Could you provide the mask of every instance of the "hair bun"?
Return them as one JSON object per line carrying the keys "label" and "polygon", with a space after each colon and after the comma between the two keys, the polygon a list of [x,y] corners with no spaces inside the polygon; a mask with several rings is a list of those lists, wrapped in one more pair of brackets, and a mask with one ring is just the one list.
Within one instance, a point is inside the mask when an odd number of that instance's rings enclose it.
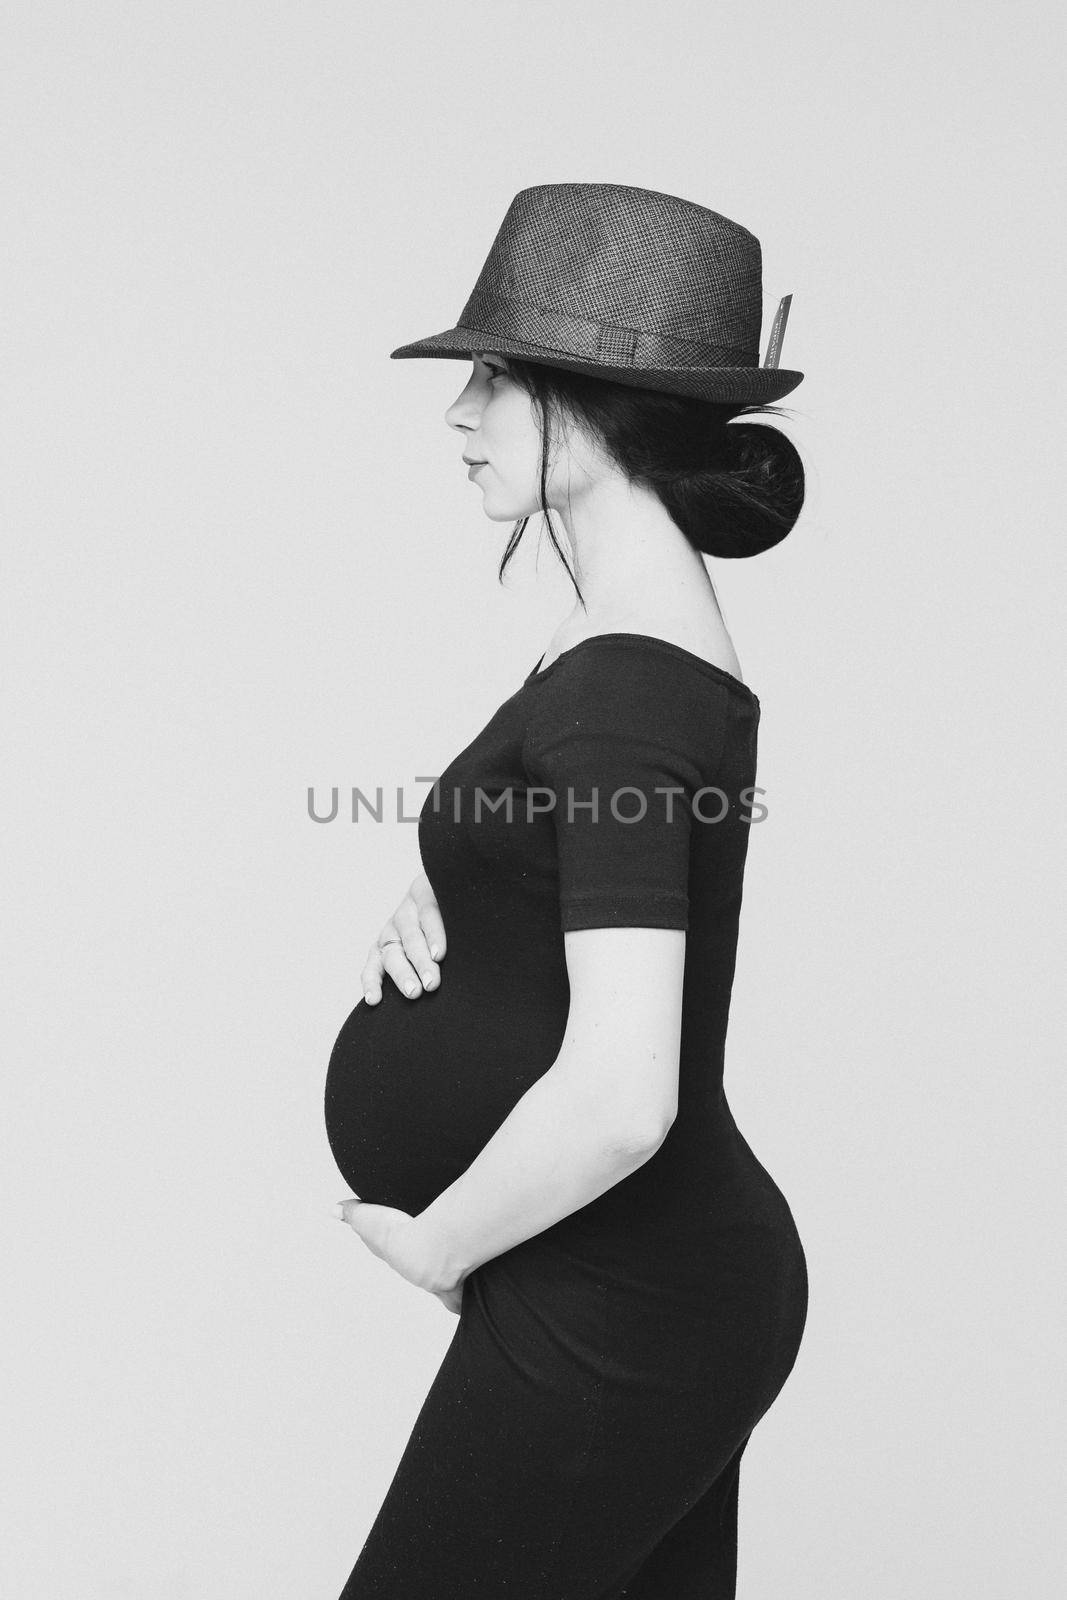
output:
{"label": "hair bun", "polygon": [[742,419],[727,422],[719,439],[718,467],[686,475],[664,488],[664,501],[693,544],[704,553],[727,559],[750,557],[772,547],[786,537],[798,519],[804,501],[804,469],[796,447],[778,428]]}

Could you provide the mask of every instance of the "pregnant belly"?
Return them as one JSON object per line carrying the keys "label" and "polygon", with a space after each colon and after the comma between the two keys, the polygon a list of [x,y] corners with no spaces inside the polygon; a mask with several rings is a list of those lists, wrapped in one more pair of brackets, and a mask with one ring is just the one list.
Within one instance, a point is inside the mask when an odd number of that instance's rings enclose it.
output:
{"label": "pregnant belly", "polygon": [[408,1001],[388,980],[376,1006],[360,1000],[343,1025],[330,1057],[325,1086],[326,1134],[337,1166],[355,1194],[369,1202],[393,1206],[416,1215],[469,1166],[525,1091],[555,1060],[567,1020],[559,1004],[512,994],[505,1003],[489,1001],[474,988],[457,983],[454,972],[442,988]]}

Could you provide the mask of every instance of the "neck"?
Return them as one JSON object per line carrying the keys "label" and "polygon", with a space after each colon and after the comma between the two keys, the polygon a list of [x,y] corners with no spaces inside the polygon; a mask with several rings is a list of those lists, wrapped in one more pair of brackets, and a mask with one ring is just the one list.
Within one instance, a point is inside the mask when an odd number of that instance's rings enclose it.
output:
{"label": "neck", "polygon": [[585,600],[585,608],[578,602],[572,617],[583,629],[625,631],[627,623],[690,615],[709,606],[719,614],[710,577],[700,552],[693,548],[653,491],[629,481],[621,475],[605,475],[574,489],[556,513],[563,523],[570,549],[573,570]]}

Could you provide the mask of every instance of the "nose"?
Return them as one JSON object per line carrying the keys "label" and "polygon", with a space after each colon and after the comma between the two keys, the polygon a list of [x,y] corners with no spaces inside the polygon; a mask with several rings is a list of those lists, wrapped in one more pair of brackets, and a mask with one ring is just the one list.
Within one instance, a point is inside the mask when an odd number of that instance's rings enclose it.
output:
{"label": "nose", "polygon": [[464,388],[443,415],[446,425],[461,432],[465,432],[476,427],[480,418],[481,405],[477,398],[475,384],[476,373],[472,371]]}

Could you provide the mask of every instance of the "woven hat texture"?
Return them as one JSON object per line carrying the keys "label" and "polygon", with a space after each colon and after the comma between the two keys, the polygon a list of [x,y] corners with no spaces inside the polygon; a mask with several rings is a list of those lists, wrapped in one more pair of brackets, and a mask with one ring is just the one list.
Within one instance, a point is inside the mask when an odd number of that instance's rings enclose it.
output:
{"label": "woven hat texture", "polygon": [[730,402],[760,404],[779,399],[800,384],[804,373],[758,363],[762,313],[762,254],[758,239],[744,227],[709,209],[673,195],[620,184],[567,183],[528,187],[513,198],[473,289],[453,327],[393,349],[391,357],[469,358],[473,351],[495,352],[607,377],[636,386]]}

